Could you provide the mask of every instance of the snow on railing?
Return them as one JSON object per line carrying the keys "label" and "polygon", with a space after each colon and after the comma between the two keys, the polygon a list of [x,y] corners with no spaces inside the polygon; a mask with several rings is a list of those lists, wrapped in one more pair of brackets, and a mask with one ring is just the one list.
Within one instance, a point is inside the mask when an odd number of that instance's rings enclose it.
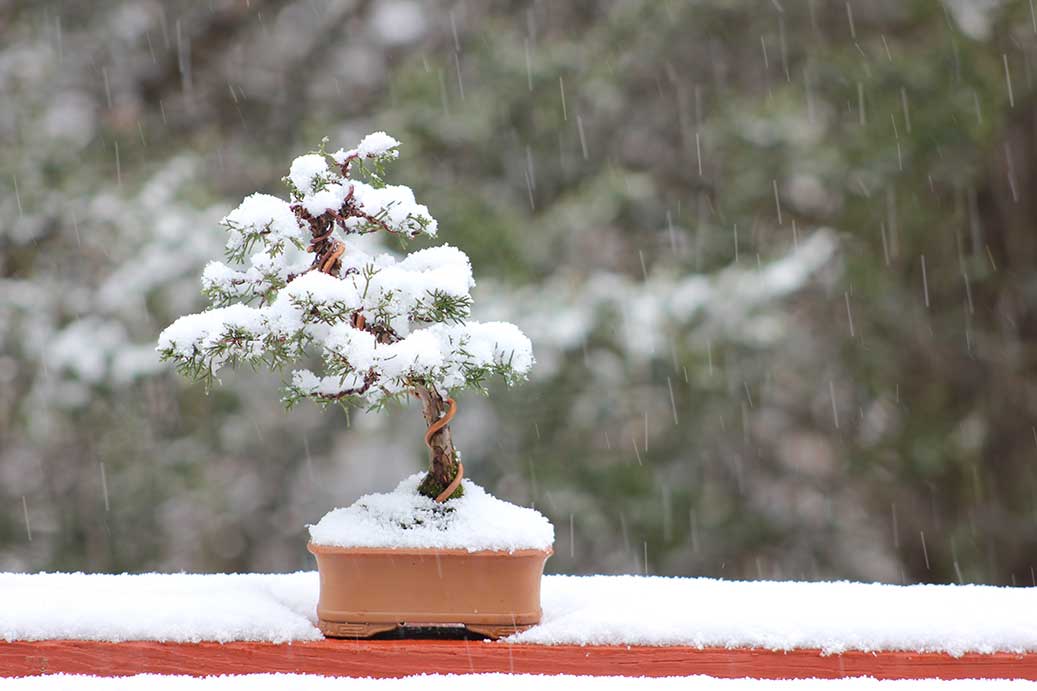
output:
{"label": "snow on railing", "polygon": [[882,678],[1037,678],[1037,589],[931,585],[900,586],[852,583],[750,582],[634,576],[544,576],[542,588],[543,623],[500,642],[464,640],[324,640],[315,626],[318,574],[302,572],[292,574],[146,574],[140,575],[0,574],[0,640],[0,677],[59,671],[100,674],[163,673],[204,674],[288,671],[359,676],[396,676],[426,672],[504,672],[654,675],[704,674],[769,678],[867,676]]}

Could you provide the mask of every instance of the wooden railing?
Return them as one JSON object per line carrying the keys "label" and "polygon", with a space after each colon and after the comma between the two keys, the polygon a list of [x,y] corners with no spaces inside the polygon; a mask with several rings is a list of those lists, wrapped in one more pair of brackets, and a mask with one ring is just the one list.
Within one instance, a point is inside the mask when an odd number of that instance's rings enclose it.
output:
{"label": "wooden railing", "polygon": [[901,652],[852,652],[824,655],[819,650],[799,649],[786,652],[744,648],[713,648],[634,646],[549,646],[473,640],[330,640],[284,644],[241,642],[169,643],[138,641],[116,643],[70,640],[0,642],[0,677],[63,673],[118,676],[142,673],[204,675],[282,672],[361,677],[398,677],[423,673],[461,674],[494,672],[515,673],[639,676],[711,675],[716,677],[793,678],[832,678],[867,676],[883,679],[1015,678],[1037,680],[1037,653],[967,654],[957,657],[945,654]]}

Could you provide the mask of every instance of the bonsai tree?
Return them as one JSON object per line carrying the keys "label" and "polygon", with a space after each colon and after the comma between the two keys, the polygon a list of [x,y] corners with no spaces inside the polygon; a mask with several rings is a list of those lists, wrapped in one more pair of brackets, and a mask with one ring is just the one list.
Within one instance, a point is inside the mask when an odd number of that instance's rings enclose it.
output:
{"label": "bonsai tree", "polygon": [[425,437],[431,465],[418,491],[439,501],[461,496],[463,469],[448,424],[457,409],[450,392],[465,388],[483,389],[491,375],[501,375],[509,384],[523,378],[534,362],[529,339],[514,325],[501,322],[481,323],[470,320],[472,272],[468,256],[448,244],[417,251],[399,261],[390,254],[367,255],[350,237],[381,232],[404,239],[437,235],[438,223],[407,187],[385,183],[384,167],[398,157],[399,142],[381,131],[366,136],[355,149],[326,153],[324,139],[319,150],[295,159],[285,179],[291,201],[260,193],[250,195],[221,222],[227,232],[226,263],[214,261],[205,266],[201,282],[212,309],[179,318],[160,334],[158,349],[163,359],[173,361],[181,373],[210,384],[222,366],[243,363],[280,370],[301,360],[323,361],[323,372],[293,368],[282,397],[289,407],[303,399],[372,408],[417,396],[428,428]]}

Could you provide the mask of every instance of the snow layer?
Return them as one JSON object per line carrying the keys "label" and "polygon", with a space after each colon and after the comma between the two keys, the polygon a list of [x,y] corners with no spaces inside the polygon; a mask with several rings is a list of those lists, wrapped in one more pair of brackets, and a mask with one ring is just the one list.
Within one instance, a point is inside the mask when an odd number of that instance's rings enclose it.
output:
{"label": "snow layer", "polygon": [[1037,589],[969,585],[959,586],[929,585],[900,586],[843,582],[724,581],[720,580],[625,576],[569,577],[555,575],[541,593],[545,615],[541,625],[513,637],[513,641],[547,644],[594,644],[617,643],[765,648],[775,650],[818,647],[825,652],[895,650],[945,652],[957,655],[967,652],[1037,651]]}
{"label": "snow layer", "polygon": [[394,679],[348,678],[293,674],[253,674],[200,678],[180,676],[142,675],[130,677],[110,678],[75,675],[52,675],[4,680],[4,688],[16,691],[50,691],[56,689],[75,691],[221,691],[227,689],[247,689],[251,691],[322,691],[336,689],[350,689],[383,691],[481,691],[488,689],[503,691],[538,689],[542,691],[562,690],[625,691],[827,691],[1037,691],[1037,682],[1021,680],[876,680],[871,678],[787,680],[723,679],[705,676],[648,678],[559,675],[555,676],[518,674],[419,675]]}
{"label": "snow layer", "polygon": [[390,154],[391,150],[399,147],[400,142],[383,131],[379,131],[366,135],[357,146],[357,152],[359,156],[364,158],[382,156]]}
{"label": "snow layer", "polygon": [[323,638],[314,625],[317,582],[315,573],[300,572],[292,574],[99,574],[65,573],[29,574],[0,573],[0,640],[74,639],[111,641],[144,640],[179,642],[218,641],[273,641],[318,640]]}
{"label": "snow layer", "polygon": [[475,285],[470,260],[464,252],[449,245],[442,245],[413,252],[397,263],[388,253],[377,258],[378,270],[372,277],[367,287],[367,307],[386,303],[391,311],[401,314],[410,314],[429,299],[429,295],[438,292],[454,297],[467,297],[471,288]]}
{"label": "snow layer", "polygon": [[339,183],[330,183],[323,189],[307,194],[302,198],[301,203],[308,213],[314,216],[318,216],[329,210],[339,210],[350,191],[350,185]]}
{"label": "snow layer", "polygon": [[393,492],[363,496],[349,507],[336,509],[325,515],[317,524],[309,526],[311,539],[315,544],[343,547],[375,547],[465,549],[469,551],[492,550],[546,549],[553,544],[554,530],[550,522],[536,510],[518,506],[495,498],[478,485],[463,479],[464,495],[445,504],[439,504],[417,493],[417,488],[423,476],[420,472],[401,482]]}
{"label": "snow layer", "polygon": [[254,193],[243,200],[240,205],[226,216],[221,222],[231,230],[227,245],[228,249],[236,249],[242,238],[242,234],[259,233],[269,234],[270,242],[274,243],[300,239],[305,235],[303,230],[287,202],[270,194]]}
{"label": "snow layer", "polygon": [[399,155],[398,149],[400,142],[383,131],[378,131],[367,135],[363,138],[356,148],[346,151],[341,149],[333,154],[332,158],[341,165],[351,156],[356,156],[360,158],[367,158],[387,156],[395,158]]}
{"label": "snow layer", "polygon": [[[372,370],[378,377],[378,386],[373,390],[374,398],[383,394],[394,394],[406,389],[408,377],[430,378],[448,390],[463,387],[470,371],[508,365],[517,375],[524,375],[534,363],[531,342],[513,324],[500,322],[482,323],[473,321],[462,324],[434,324],[426,328],[414,330],[402,340],[388,344],[378,344],[370,333],[356,329],[347,324],[336,324],[325,337],[323,345],[328,354],[350,364],[351,374]],[[351,387],[346,380],[331,394]]]}
{"label": "snow layer", "polygon": [[303,195],[307,195],[315,191],[329,176],[329,168],[326,160],[321,154],[306,154],[295,159],[290,167],[289,178],[297,190]]}
{"label": "snow layer", "polygon": [[[371,218],[383,222],[391,232],[400,233],[412,238],[423,232],[431,237],[436,237],[438,225],[425,205],[417,203],[412,190],[408,187],[400,185],[386,185],[382,187],[374,187],[363,182],[352,179],[349,183],[352,187],[354,202],[357,209]],[[361,229],[369,221],[353,217],[346,220],[347,227]]]}
{"label": "snow layer", "polygon": [[[328,359],[349,364],[350,371],[341,376],[319,377],[303,369],[292,374],[292,382],[302,393],[331,395],[359,387],[368,373],[378,380],[364,395],[371,403],[405,389],[407,376],[428,377],[447,390],[464,386],[472,373],[487,369],[521,377],[534,365],[531,341],[514,325],[502,322],[435,323],[420,330],[411,326],[431,318],[436,299],[444,296],[464,301],[474,283],[469,258],[457,248],[446,245],[417,251],[400,261],[386,254],[373,258],[357,249],[354,253],[365,270],[338,278],[318,272],[309,272],[290,282],[267,306],[253,307],[238,303],[179,318],[160,333],[157,349],[187,360],[203,352],[215,372],[234,357],[253,358],[263,354],[271,341],[317,341]],[[217,284],[230,291],[238,281],[243,292],[268,283],[268,277],[290,265],[255,268],[242,274],[214,261],[206,268],[202,284]],[[358,330],[345,321],[345,315],[357,311],[370,320],[385,319],[402,340],[388,344],[378,344],[370,333]]]}
{"label": "snow layer", "polygon": [[[189,357],[196,350],[206,350],[214,347],[229,334],[238,331],[244,331],[257,336],[241,346],[240,351],[258,351],[262,349],[262,335],[265,322],[265,315],[261,310],[238,303],[223,307],[181,317],[161,332],[159,339],[159,349],[169,349],[184,357]],[[219,369],[225,358],[214,357],[212,363],[214,371]]]}
{"label": "snow layer", "polygon": [[[898,586],[854,583],[748,582],[627,576],[545,576],[542,585],[543,622],[508,643],[670,645],[756,647],[772,649],[819,648],[829,653],[847,650],[909,650],[953,653],[1037,651],[1037,589],[982,586]],[[194,641],[264,640],[277,642],[320,639],[314,621],[319,582],[316,572],[277,575],[168,575],[0,574],[0,641],[53,639]]]}
{"label": "snow layer", "polygon": [[[433,238],[437,233],[438,225],[426,206],[417,202],[411,189],[402,185],[383,185],[375,187],[359,180],[348,180],[329,170],[326,159],[319,154],[308,154],[294,159],[288,177],[301,196],[299,200],[308,213],[316,217],[330,210],[339,210],[347,198],[352,196],[353,206],[367,218],[349,217],[346,222],[347,227],[362,232],[369,232],[373,226],[411,237],[424,233]],[[369,148],[364,145],[371,139],[370,135],[361,142],[360,149],[333,155],[334,160],[343,160],[353,153],[363,158],[389,155],[394,158],[398,152],[393,148],[390,155],[387,141],[371,142]],[[376,133],[384,136],[396,146],[398,142],[383,133]]]}

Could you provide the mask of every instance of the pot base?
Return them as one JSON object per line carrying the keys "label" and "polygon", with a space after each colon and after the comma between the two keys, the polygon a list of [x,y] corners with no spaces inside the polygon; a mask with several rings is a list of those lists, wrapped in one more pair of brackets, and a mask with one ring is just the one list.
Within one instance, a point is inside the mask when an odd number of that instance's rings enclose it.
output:
{"label": "pot base", "polygon": [[394,624],[359,623],[334,622],[318,619],[318,627],[324,636],[338,638],[368,638],[379,633],[391,631],[398,627]]}
{"label": "pot base", "polygon": [[[324,636],[332,638],[348,638],[353,639],[368,638],[381,633],[394,631],[404,625],[377,623],[358,623],[336,622],[319,619],[317,625]],[[463,628],[473,633],[493,639],[497,639],[530,629],[534,624],[520,625],[469,624],[457,628]],[[419,622],[406,622],[407,627],[421,627],[426,624]]]}

